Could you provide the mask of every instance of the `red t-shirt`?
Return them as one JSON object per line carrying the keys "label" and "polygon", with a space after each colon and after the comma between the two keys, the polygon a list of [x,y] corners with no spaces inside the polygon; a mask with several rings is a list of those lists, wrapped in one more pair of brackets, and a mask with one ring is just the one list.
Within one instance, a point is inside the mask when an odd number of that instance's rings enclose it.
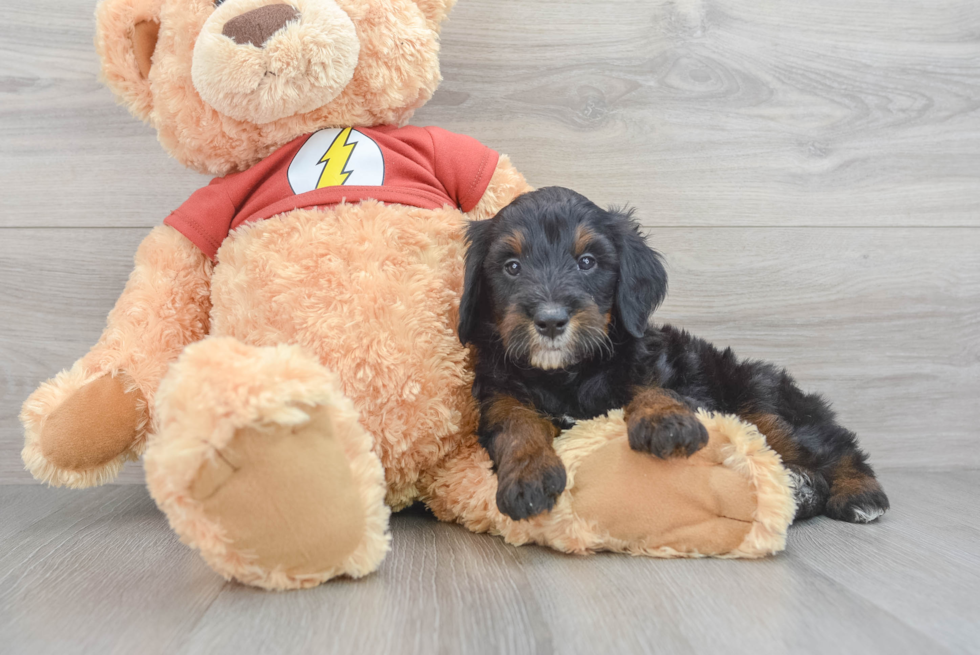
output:
{"label": "red t-shirt", "polygon": [[228,232],[245,223],[265,219],[294,209],[335,205],[344,202],[355,203],[367,199],[431,209],[450,205],[469,212],[482,198],[496,167],[499,154],[472,138],[434,127],[402,127],[384,126],[373,128],[330,128],[297,138],[248,170],[215,179],[207,186],[197,191],[163,222],[182,233],[213,260]]}

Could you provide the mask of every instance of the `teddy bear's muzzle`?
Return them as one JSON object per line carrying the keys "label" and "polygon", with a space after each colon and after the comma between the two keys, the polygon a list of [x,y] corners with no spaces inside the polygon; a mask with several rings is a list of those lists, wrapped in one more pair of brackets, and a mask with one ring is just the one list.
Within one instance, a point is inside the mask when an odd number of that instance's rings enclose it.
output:
{"label": "teddy bear's muzzle", "polygon": [[353,77],[359,54],[359,41],[351,18],[332,0],[291,0],[289,4],[258,0],[226,0],[206,21],[195,44],[192,66],[193,85],[203,100],[219,112],[237,120],[260,124],[311,111],[328,103],[340,94]]}

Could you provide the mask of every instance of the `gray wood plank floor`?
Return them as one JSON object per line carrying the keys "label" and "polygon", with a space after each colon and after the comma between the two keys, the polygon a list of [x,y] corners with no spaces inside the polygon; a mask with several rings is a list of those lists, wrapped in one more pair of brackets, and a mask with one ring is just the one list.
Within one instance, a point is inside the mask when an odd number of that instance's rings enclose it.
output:
{"label": "gray wood plank floor", "polygon": [[613,555],[586,558],[562,555],[537,547],[512,547],[493,537],[472,534],[458,526],[440,523],[414,508],[392,518],[393,549],[378,572],[360,581],[340,580],[303,592],[269,593],[222,581],[174,536],[142,486],[112,486],[77,492],[22,486],[0,486],[0,641],[4,653],[238,653],[242,652],[407,653],[957,653],[980,652],[980,511],[975,504],[980,471],[935,472],[888,468],[881,476],[896,508],[877,524],[856,526],[820,519],[793,526],[787,553],[764,561],[661,561]]}

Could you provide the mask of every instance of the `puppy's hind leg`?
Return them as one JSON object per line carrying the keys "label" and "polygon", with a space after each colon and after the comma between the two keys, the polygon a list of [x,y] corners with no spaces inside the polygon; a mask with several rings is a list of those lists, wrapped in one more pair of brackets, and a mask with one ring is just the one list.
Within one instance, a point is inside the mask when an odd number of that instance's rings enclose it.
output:
{"label": "puppy's hind leg", "polygon": [[830,494],[830,488],[823,475],[815,471],[793,464],[784,464],[790,476],[797,508],[794,521],[808,519],[824,513]]}
{"label": "puppy's hind leg", "polygon": [[866,459],[856,444],[856,436],[829,418],[808,424],[794,426],[781,416],[774,413],[747,413],[742,418],[755,424],[766,437],[768,443],[781,457],[792,478],[797,502],[796,521],[823,514],[837,520],[859,523],[865,523],[875,520],[889,508],[889,502]]}
{"label": "puppy's hind leg", "polygon": [[856,523],[868,523],[876,520],[890,508],[889,500],[866,461],[866,457],[856,446],[840,458],[829,470],[830,493],[825,512],[829,517],[838,520]]}
{"label": "puppy's hind leg", "polygon": [[889,501],[867,460],[867,456],[858,448],[855,434],[829,419],[795,427],[793,431],[793,446],[798,454],[795,458],[784,456],[784,462],[788,465],[801,463],[816,473],[815,480],[821,478],[830,489],[822,513],[836,520],[857,523],[868,523],[877,519],[889,509]]}
{"label": "puppy's hind leg", "polygon": [[815,458],[795,439],[793,427],[778,414],[766,412],[743,414],[743,419],[756,425],[758,429],[765,437],[769,446],[779,454],[790,476],[797,507],[794,521],[804,520],[823,514],[830,495],[830,486],[825,476],[815,468]]}

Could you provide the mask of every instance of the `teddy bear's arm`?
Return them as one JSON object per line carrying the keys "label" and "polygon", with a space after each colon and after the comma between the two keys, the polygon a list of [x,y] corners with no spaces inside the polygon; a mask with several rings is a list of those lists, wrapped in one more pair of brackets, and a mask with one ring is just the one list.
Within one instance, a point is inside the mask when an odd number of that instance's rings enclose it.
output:
{"label": "teddy bear's arm", "polygon": [[108,317],[107,326],[99,341],[85,358],[92,372],[113,373],[123,369],[147,399],[151,399],[158,383],[169,365],[188,344],[201,339],[207,333],[210,308],[210,283],[213,265],[201,249],[174,228],[164,225],[153,229],[140,245],[135,256],[135,266],[120,297]]}
{"label": "teddy bear's arm", "polygon": [[21,416],[27,434],[23,457],[34,476],[55,485],[90,486],[113,478],[125,460],[135,457],[142,450],[146,426],[157,385],[170,364],[187,344],[201,339],[208,331],[212,264],[197,246],[170,226],[158,226],[143,240],[136,253],[134,270],[108,318],[107,325],[98,343],[69,369],[41,385],[24,404]]}
{"label": "teddy bear's arm", "polygon": [[478,204],[465,215],[471,220],[481,220],[490,218],[520,195],[534,189],[526,181],[524,177],[512,164],[507,155],[500,155],[495,171],[487,188]]}

